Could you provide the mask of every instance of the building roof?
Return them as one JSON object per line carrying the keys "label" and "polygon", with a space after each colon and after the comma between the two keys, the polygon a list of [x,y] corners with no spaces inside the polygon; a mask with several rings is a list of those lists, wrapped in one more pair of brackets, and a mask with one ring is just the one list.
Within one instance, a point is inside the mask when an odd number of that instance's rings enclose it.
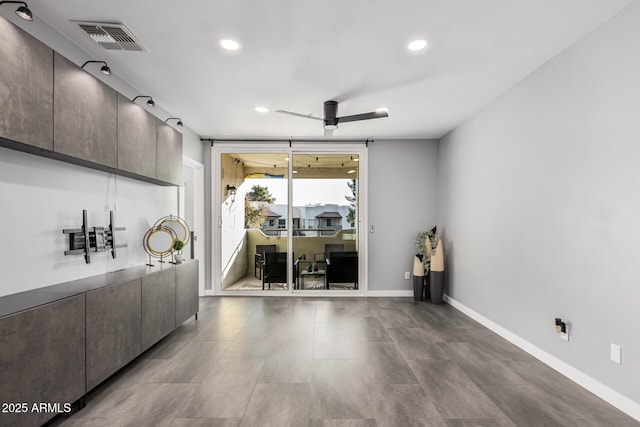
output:
{"label": "building roof", "polygon": [[331,211],[326,211],[318,215],[316,215],[316,218],[342,218],[342,216],[339,212]]}
{"label": "building roof", "polygon": [[268,210],[264,216],[267,218],[278,218],[282,216],[282,215],[279,214],[272,211],[273,210]]}

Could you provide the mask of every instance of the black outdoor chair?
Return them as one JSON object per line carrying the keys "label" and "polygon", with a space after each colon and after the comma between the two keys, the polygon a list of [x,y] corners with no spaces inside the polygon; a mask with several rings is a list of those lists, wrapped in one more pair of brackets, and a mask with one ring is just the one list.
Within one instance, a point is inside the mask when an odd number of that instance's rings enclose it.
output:
{"label": "black outdoor chair", "polygon": [[358,289],[358,252],[337,252],[333,252],[330,252],[329,257],[326,262],[326,286],[329,290],[332,283],[354,283],[354,289]]}
{"label": "black outdoor chair", "polygon": [[262,271],[264,260],[264,254],[267,252],[276,252],[276,245],[275,244],[271,245],[256,245],[256,251],[254,259],[254,276],[260,279],[262,278]]}
{"label": "black outdoor chair", "polygon": [[268,284],[270,290],[271,288],[271,283],[282,283],[287,284],[287,268],[288,264],[287,259],[287,252],[264,252],[264,262],[262,272],[262,289],[265,290],[265,284]]}

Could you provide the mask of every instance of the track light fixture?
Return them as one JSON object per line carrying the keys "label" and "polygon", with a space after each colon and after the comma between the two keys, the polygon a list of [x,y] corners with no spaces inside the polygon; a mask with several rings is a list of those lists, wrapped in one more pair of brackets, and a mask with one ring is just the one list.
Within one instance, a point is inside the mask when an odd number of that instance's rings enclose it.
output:
{"label": "track light fixture", "polygon": [[100,70],[101,72],[106,75],[111,75],[112,73],[110,68],[106,62],[104,61],[86,61],[82,66],[81,68],[84,69],[85,66],[90,63],[99,63],[104,65],[100,68]]}
{"label": "track light fixture", "polygon": [[132,99],[132,102],[134,102],[139,98],[149,98],[148,102],[147,100],[147,105],[150,107],[155,107],[155,103],[152,97],[150,96],[137,96]]}
{"label": "track light fixture", "polygon": [[169,118],[168,118],[164,121],[165,125],[169,120],[173,120],[174,119],[178,120],[176,124],[177,126],[182,127],[183,127],[183,123],[181,119],[177,117],[171,117]]}
{"label": "track light fixture", "polygon": [[33,21],[33,15],[26,2],[18,1],[0,1],[0,5],[7,3],[8,4],[18,4],[23,5],[16,9],[15,13],[21,18],[28,21]]}

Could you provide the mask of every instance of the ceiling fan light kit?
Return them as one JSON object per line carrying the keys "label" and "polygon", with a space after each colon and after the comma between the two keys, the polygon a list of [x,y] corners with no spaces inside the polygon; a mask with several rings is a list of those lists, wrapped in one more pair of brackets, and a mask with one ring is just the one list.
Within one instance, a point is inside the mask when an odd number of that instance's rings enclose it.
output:
{"label": "ceiling fan light kit", "polygon": [[331,136],[334,130],[338,128],[339,123],[343,123],[388,117],[387,109],[380,108],[373,112],[364,113],[339,117],[337,116],[338,110],[338,102],[333,100],[324,101],[324,118],[319,118],[310,114],[308,115],[282,110],[277,110],[276,112],[303,118],[318,120],[322,120],[325,131],[325,136]]}

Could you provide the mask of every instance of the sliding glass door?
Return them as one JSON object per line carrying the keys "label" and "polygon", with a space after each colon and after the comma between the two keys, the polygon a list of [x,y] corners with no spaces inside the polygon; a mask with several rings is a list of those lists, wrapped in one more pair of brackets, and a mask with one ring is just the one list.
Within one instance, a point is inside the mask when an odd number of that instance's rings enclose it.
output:
{"label": "sliding glass door", "polygon": [[219,196],[214,211],[218,221],[217,257],[214,261],[214,287],[223,293],[331,293],[360,292],[363,267],[361,225],[361,166],[362,150],[265,149],[259,152],[241,147],[224,146],[214,153],[214,164],[218,166],[219,174],[215,182]]}
{"label": "sliding glass door", "polygon": [[288,153],[238,153],[222,153],[220,164],[222,202],[220,206],[221,217],[220,226],[221,252],[221,289],[228,291],[285,291],[290,289],[287,263],[291,264],[288,254],[288,237],[286,220],[288,205]]}
{"label": "sliding glass door", "polygon": [[354,153],[334,154],[312,153],[294,153],[292,168],[292,224],[294,267],[294,290],[358,290],[358,175],[359,155]]}

